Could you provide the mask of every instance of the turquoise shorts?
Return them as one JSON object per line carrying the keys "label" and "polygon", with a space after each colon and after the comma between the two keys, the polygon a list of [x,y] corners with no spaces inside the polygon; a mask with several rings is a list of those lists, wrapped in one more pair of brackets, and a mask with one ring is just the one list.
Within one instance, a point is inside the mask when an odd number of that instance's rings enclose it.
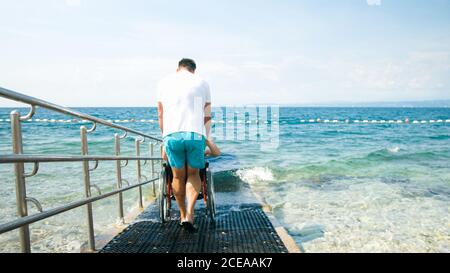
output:
{"label": "turquoise shorts", "polygon": [[164,146],[168,159],[170,165],[175,168],[180,169],[185,167],[186,163],[192,168],[199,169],[203,169],[205,166],[205,158],[204,154],[206,146],[206,140],[204,136],[196,133],[190,132],[177,132],[164,137]]}

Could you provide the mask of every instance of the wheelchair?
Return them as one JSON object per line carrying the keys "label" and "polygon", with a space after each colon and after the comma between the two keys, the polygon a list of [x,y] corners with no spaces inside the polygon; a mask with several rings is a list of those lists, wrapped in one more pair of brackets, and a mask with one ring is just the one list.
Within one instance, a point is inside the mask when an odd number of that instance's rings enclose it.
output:
{"label": "wheelchair", "polygon": [[[173,176],[171,168],[168,163],[163,163],[163,165],[159,182],[158,202],[159,208],[159,215],[161,223],[164,223],[170,220],[171,215],[172,203],[175,199],[172,188],[172,184]],[[205,162],[205,168],[200,170],[201,188],[197,201],[203,199],[204,204],[206,208],[206,215],[212,223],[215,221],[216,210],[215,199],[214,185],[213,176],[210,170],[209,166],[209,162]]]}

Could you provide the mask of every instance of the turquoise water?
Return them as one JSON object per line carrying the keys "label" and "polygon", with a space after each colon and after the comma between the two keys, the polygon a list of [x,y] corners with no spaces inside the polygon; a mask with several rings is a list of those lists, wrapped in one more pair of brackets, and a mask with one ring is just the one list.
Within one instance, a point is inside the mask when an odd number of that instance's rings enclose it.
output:
{"label": "turquoise water", "polygon": [[[240,125],[247,134],[224,138],[218,127],[223,125],[216,114],[215,121],[217,142],[225,155],[212,161],[220,184],[229,180],[249,185],[271,205],[275,215],[299,244],[308,252],[450,252],[450,124],[444,121],[450,118],[450,108],[280,108],[275,120],[269,124],[241,121]],[[25,153],[68,154],[80,154],[79,123],[57,122],[60,118],[66,121],[71,117],[57,115],[39,108],[34,120],[23,124]],[[38,175],[27,180],[27,193],[41,201],[45,209],[82,197],[83,182],[79,163],[42,164]],[[33,251],[76,251],[85,240],[83,208],[31,225]],[[81,111],[106,119],[128,121],[122,124],[157,136],[156,110],[145,108],[85,108]],[[0,165],[0,215],[2,223],[15,218],[14,185],[11,165]],[[109,198],[94,205],[95,230],[98,235],[116,222],[117,214],[115,198]],[[114,152],[113,130],[99,126],[95,133],[89,136],[89,154],[108,155]],[[92,176],[92,181],[105,192],[114,188],[116,175],[110,171],[113,163],[102,163]],[[0,112],[0,154],[10,153],[10,128],[7,120],[12,109],[2,108]],[[0,252],[17,251],[17,231],[0,235]],[[270,126],[271,136],[276,136],[276,145],[270,149],[263,138],[251,139],[250,134],[265,135],[259,131],[263,126]],[[134,154],[134,139],[130,137],[122,143],[122,153],[130,155]],[[137,191],[125,194],[127,212],[136,206]],[[124,177],[132,181],[135,176],[135,166],[131,163],[124,171]],[[410,124],[387,122],[406,119],[410,118]],[[56,122],[36,122],[35,119],[55,119]],[[145,195],[150,196],[150,187],[145,187]],[[385,120],[385,123],[371,123],[372,120]],[[429,122],[415,124],[413,120]],[[36,212],[30,203],[30,213]],[[321,123],[307,121],[321,119]],[[146,175],[150,175],[149,169],[145,169]],[[327,118],[332,122],[323,123]]]}

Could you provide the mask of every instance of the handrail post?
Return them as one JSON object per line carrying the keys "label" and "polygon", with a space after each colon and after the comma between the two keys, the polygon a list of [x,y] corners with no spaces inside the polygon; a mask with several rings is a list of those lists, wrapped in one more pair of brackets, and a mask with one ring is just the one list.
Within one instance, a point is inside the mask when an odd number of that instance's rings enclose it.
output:
{"label": "handrail post", "polygon": [[[136,160],[137,164],[137,179],[138,183],[141,183],[141,162],[138,158],[138,160]],[[142,189],[142,187],[140,186],[138,187],[139,195],[139,199],[138,204],[140,209],[143,209]],[[136,156],[139,157],[140,157],[140,145],[141,141],[138,139],[136,139],[135,142],[136,152]]]}
{"label": "handrail post", "polygon": [[[87,218],[88,243],[89,250],[93,252],[95,251],[95,240],[93,220],[92,204],[88,203],[86,206]],[[85,160],[83,163],[83,172],[85,192],[85,197],[90,198],[91,196],[90,172],[89,167],[89,161]],[[84,125],[80,127],[81,141],[81,155],[88,155],[87,131],[87,129]]]}
{"label": "handrail post", "polygon": [[[117,189],[121,189],[122,187],[122,181],[121,166],[121,162],[120,160],[116,160],[116,185]],[[118,203],[119,221],[124,224],[124,220],[123,199],[123,194],[120,192],[118,195]],[[120,155],[120,138],[119,134],[116,133],[114,137],[115,139],[115,155],[118,156]]]}
{"label": "handrail post", "polygon": [[[26,196],[26,189],[24,171],[24,163],[14,163],[15,175],[16,201],[17,211],[18,217],[24,217],[28,215]],[[20,114],[18,111],[12,111],[10,115],[12,136],[12,148],[14,154],[23,154],[22,131],[21,127]],[[19,232],[21,251],[24,253],[30,253],[31,251],[30,235],[29,230],[29,225],[25,225],[19,228]]]}
{"label": "handrail post", "polygon": [[[151,160],[151,178],[152,180],[155,176],[154,165],[154,160]],[[154,144],[152,141],[150,144],[150,157],[154,157]],[[156,197],[156,192],[155,183],[153,180],[152,184],[153,196]]]}

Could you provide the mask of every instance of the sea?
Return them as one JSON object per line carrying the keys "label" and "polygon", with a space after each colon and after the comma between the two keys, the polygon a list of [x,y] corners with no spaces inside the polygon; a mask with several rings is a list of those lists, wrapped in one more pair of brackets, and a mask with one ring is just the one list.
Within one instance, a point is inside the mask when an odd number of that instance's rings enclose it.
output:
{"label": "sea", "polygon": [[[450,252],[450,108],[279,107],[275,106],[213,108],[213,136],[223,155],[211,160],[217,190],[229,195],[251,189],[267,202],[276,218],[305,252]],[[80,155],[80,126],[92,127],[89,122],[39,108],[32,120],[22,122],[24,154]],[[84,197],[81,163],[41,163],[37,175],[26,179],[27,196],[37,198],[45,211]],[[33,252],[78,252],[86,241],[85,208],[83,207],[31,224],[30,229]],[[159,137],[156,108],[100,108],[75,108],[79,111]],[[12,164],[0,164],[0,225],[16,219],[14,173]],[[118,224],[117,198],[113,197],[94,203],[95,234],[100,236]],[[99,125],[96,130],[88,135],[90,155],[112,155],[114,151],[114,134],[123,132]],[[101,162],[91,176],[91,181],[105,193],[115,189],[115,165],[111,162]],[[13,108],[0,108],[0,154],[11,154],[11,132],[9,115]],[[20,250],[17,230],[0,234],[0,252],[16,252]],[[131,134],[121,142],[121,155],[135,155],[135,137]],[[131,212],[137,205],[137,189],[124,193],[125,212]],[[136,182],[136,163],[131,161],[123,170],[123,176],[131,183]],[[151,185],[143,188],[146,200],[152,200],[153,190]],[[141,148],[143,155],[149,155],[151,142],[146,141]],[[28,205],[29,214],[39,213],[31,201]],[[149,163],[143,169],[145,176],[152,177]],[[17,108],[23,115],[28,112],[28,108]],[[33,169],[32,164],[26,164],[27,173]],[[223,201],[217,198],[218,206]],[[156,154],[159,148],[155,145]]]}

